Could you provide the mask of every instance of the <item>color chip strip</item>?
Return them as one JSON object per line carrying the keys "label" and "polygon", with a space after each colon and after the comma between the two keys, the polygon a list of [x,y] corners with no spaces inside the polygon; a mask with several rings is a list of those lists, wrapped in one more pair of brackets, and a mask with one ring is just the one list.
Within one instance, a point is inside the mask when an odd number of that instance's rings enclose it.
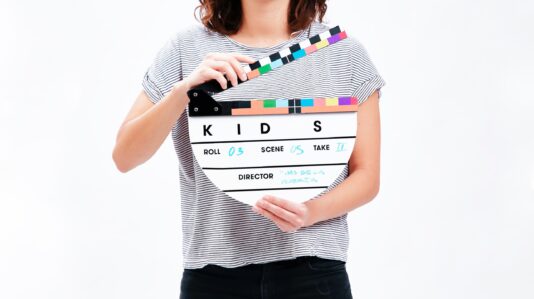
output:
{"label": "color chip strip", "polygon": [[253,115],[293,114],[304,113],[319,113],[342,112],[357,112],[358,108],[358,102],[356,97],[335,97],[331,98],[311,98],[289,99],[256,99],[248,101],[223,101],[218,103],[223,107],[220,116]]}
{"label": "color chip strip", "polygon": [[276,53],[272,54],[244,67],[248,80],[259,76],[288,63],[306,56],[320,49],[344,39],[347,38],[346,32],[339,27],[341,26],[335,26],[326,31],[319,34],[315,35],[308,39],[292,45]]}

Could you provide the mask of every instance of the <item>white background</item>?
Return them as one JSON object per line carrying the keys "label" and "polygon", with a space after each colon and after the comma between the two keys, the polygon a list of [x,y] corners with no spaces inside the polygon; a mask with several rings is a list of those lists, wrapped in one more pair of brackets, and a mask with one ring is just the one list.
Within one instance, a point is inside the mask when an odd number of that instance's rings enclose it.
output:
{"label": "white background", "polygon": [[[381,192],[371,203],[349,214],[351,237],[348,269],[355,298],[534,298],[534,95],[531,88],[534,77],[534,4],[522,0],[374,1],[331,1],[326,21],[341,25],[366,46],[373,61],[387,83],[381,101],[382,135],[382,159]],[[169,137],[152,159],[125,175],[115,169],[111,156],[117,130],[139,90],[142,76],[159,48],[177,29],[195,22],[192,12],[198,1],[65,1],[0,1],[0,298],[178,298],[182,267],[177,159]]]}

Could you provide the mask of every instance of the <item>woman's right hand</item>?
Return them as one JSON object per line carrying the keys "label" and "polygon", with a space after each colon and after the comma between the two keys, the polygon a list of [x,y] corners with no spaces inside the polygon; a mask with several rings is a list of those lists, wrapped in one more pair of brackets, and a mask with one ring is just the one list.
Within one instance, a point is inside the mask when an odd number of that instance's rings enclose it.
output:
{"label": "woman's right hand", "polygon": [[188,90],[195,86],[202,84],[213,79],[217,80],[223,89],[228,89],[226,77],[235,87],[238,83],[238,75],[242,82],[247,80],[247,76],[244,70],[241,66],[239,62],[252,63],[256,61],[248,56],[237,53],[220,53],[216,52],[206,54],[202,62],[193,70],[191,74],[182,80],[186,85]]}
{"label": "woman's right hand", "polygon": [[227,80],[224,75],[231,81],[233,85],[237,85],[237,75],[243,81],[248,80],[245,73],[239,62],[251,63],[255,62],[252,58],[236,53],[209,53],[190,75],[174,84],[172,90],[165,95],[156,105],[151,101],[145,91],[141,91],[137,99],[117,133],[116,144],[112,156],[118,169],[122,172],[126,172],[145,162],[157,151],[184,110],[188,100],[186,92],[193,87],[213,79],[219,81],[223,89],[227,88]]}

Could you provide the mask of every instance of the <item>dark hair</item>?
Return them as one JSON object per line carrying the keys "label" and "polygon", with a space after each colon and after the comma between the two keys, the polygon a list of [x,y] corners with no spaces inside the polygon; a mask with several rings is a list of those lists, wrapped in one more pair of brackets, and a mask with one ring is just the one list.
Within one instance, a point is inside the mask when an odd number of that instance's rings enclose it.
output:
{"label": "dark hair", "polygon": [[[242,21],[242,11],[241,0],[199,0],[200,4],[194,10],[195,19],[199,20],[196,15],[198,9],[200,12],[200,22],[206,27],[211,30],[222,34],[229,35],[236,33],[240,28]],[[307,28],[316,18],[322,22],[324,16],[326,12],[327,8],[326,0],[290,0],[288,15],[288,22],[291,32],[301,31]]]}

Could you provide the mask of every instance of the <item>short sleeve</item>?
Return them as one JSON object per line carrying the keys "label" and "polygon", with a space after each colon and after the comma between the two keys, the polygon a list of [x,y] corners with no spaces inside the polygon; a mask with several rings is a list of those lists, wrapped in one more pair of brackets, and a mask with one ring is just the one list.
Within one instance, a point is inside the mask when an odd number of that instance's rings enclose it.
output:
{"label": "short sleeve", "polygon": [[351,89],[352,97],[356,97],[359,105],[366,101],[371,94],[376,90],[378,90],[378,97],[381,98],[381,89],[386,83],[385,81],[378,72],[365,47],[359,40],[353,38],[353,44],[351,50],[351,72],[352,70],[351,81],[352,86]]}
{"label": "short sleeve", "polygon": [[182,64],[180,54],[180,42],[179,35],[175,35],[172,39],[171,37],[158,52],[150,65],[146,71],[142,81],[142,85],[150,100],[155,104],[161,100],[167,92],[169,92],[174,84],[183,79],[182,70]]}

